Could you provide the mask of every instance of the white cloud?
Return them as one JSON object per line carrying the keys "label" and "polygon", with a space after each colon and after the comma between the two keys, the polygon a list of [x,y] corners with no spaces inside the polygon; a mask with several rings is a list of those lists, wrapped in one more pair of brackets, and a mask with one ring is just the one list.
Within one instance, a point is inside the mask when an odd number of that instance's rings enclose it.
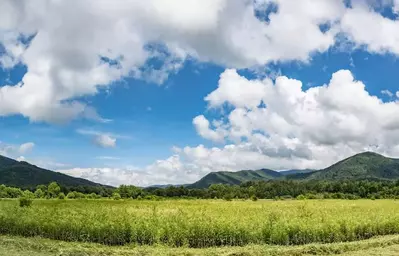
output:
{"label": "white cloud", "polygon": [[116,139],[111,137],[110,135],[104,134],[99,134],[101,135],[97,135],[94,139],[94,143],[99,146],[105,148],[112,148],[116,146]]}
{"label": "white cloud", "polygon": [[31,151],[34,148],[35,144],[31,142],[27,142],[29,143],[25,143],[19,146],[19,153],[24,154]]}
{"label": "white cloud", "polygon": [[29,153],[33,149],[35,145],[33,142],[29,142],[19,145],[8,144],[0,141],[0,155],[12,158],[16,158],[15,159],[23,157],[21,154],[25,154]]}
{"label": "white cloud", "polygon": [[[166,3],[161,0],[137,1],[114,0],[111,6],[107,0],[67,1],[23,1],[3,0],[0,4],[0,40],[5,52],[0,57],[0,66],[11,68],[19,63],[26,65],[28,71],[19,83],[0,86],[0,116],[20,114],[31,120],[60,123],[76,118],[85,118],[104,121],[95,110],[82,100],[82,96],[96,95],[100,89],[106,89],[115,81],[127,76],[150,80],[161,83],[167,78],[169,73],[179,70],[187,58],[234,68],[252,68],[256,70],[271,62],[290,61],[309,61],[313,53],[324,52],[346,37],[358,46],[364,46],[369,51],[379,53],[391,52],[399,55],[399,21],[384,17],[368,6],[374,1],[352,1],[353,8],[346,8],[342,0],[305,0],[301,1],[281,0],[234,1],[222,0],[171,0]],[[263,14],[269,4],[275,4],[277,12],[268,14],[267,22],[255,15],[255,10]],[[150,62],[156,58],[163,64],[155,70]],[[244,99],[237,99],[231,104],[242,104],[249,95],[243,90]],[[399,5],[396,1],[384,1],[396,11]],[[227,92],[220,91],[210,98]],[[235,89],[243,91],[238,84]]]}
{"label": "white cloud", "polygon": [[80,134],[89,136],[93,137],[93,142],[98,146],[105,148],[112,148],[116,147],[117,139],[117,138],[121,138],[125,139],[130,137],[116,134],[102,132],[94,130],[86,129],[79,129],[75,131]]}
{"label": "white cloud", "polygon": [[97,158],[95,159],[104,160],[121,160],[121,158],[112,156],[98,156],[94,158]]}
{"label": "white cloud", "polygon": [[121,184],[134,184],[138,186],[146,186],[158,184],[184,184],[187,182],[194,182],[205,173],[201,170],[195,167],[190,168],[190,166],[183,164],[177,154],[164,160],[159,160],[143,168],[132,167],[116,168],[78,168],[62,170],[58,171],[73,176],[92,180],[99,183],[117,186]]}
{"label": "white cloud", "polygon": [[224,133],[223,131],[219,129],[213,130],[210,128],[210,124],[208,120],[202,115],[201,115],[194,118],[193,123],[198,133],[203,137],[210,140],[214,141],[219,142],[223,141],[224,137]]}
{"label": "white cloud", "polygon": [[[275,61],[285,61],[294,60],[307,61],[311,53],[324,51],[334,44],[336,28],[323,33],[319,28],[320,24],[333,23],[339,18],[345,7],[340,1],[323,0],[292,1],[275,1],[279,6],[279,11],[269,16],[270,21],[266,23],[258,19],[254,13],[254,7],[251,1],[204,0],[172,1],[165,2],[161,0],[141,1],[113,1],[111,6],[107,0],[78,1],[50,1],[42,0],[37,2],[5,0],[0,3],[0,23],[1,43],[6,51],[1,57],[1,66],[9,68],[20,62],[27,66],[28,71],[19,83],[6,85],[0,88],[0,116],[20,114],[34,121],[40,121],[60,123],[76,118],[103,119],[80,98],[93,95],[113,82],[127,76],[152,80],[160,83],[165,80],[170,72],[176,72],[187,58],[238,68],[253,67]],[[160,60],[164,64],[158,69],[154,69],[149,62],[152,58]]]}
{"label": "white cloud", "polygon": [[[399,21],[384,17],[379,13],[376,12],[362,1],[352,1],[353,8],[347,9],[345,14],[341,20],[341,31],[347,34],[351,41],[355,42],[359,46],[365,46],[368,51],[376,53],[384,53],[389,52],[398,55],[399,53]],[[397,1],[394,7],[397,11]]]}
{"label": "white cloud", "polygon": [[388,96],[389,97],[393,97],[394,94],[390,91],[388,90],[382,90],[381,93]]}

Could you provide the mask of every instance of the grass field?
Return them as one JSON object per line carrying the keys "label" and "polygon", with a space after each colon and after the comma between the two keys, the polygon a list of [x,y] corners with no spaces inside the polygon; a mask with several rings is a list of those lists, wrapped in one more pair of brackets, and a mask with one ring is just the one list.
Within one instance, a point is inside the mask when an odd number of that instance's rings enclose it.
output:
{"label": "grass field", "polygon": [[353,242],[325,244],[313,244],[298,246],[255,245],[248,245],[241,247],[216,247],[199,249],[182,247],[176,248],[158,245],[150,246],[136,246],[132,245],[122,246],[108,246],[89,243],[65,242],[39,238],[26,238],[11,236],[0,236],[0,255],[15,256],[166,256],[260,256],[299,256],[322,255],[364,256],[394,256],[399,255],[399,235],[394,235]]}
{"label": "grass field", "polygon": [[128,200],[124,201],[104,200],[35,200],[32,207],[20,208],[17,200],[2,200],[0,204],[0,234],[29,237],[38,236],[57,240],[77,242],[91,242],[109,245],[159,245],[173,247],[198,248],[227,246],[264,245],[301,245],[311,243],[327,243],[362,240],[381,235],[399,234],[399,201],[389,200],[320,200],[298,201],[256,201],[183,200],[149,201]]}

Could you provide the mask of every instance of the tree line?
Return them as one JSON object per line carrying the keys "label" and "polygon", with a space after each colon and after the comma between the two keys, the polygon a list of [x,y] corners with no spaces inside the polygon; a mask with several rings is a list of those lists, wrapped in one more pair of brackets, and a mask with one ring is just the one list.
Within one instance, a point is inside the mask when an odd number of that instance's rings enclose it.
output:
{"label": "tree line", "polygon": [[144,199],[179,198],[208,199],[223,199],[227,200],[238,199],[288,199],[292,198],[303,199],[352,199],[367,198],[371,199],[394,198],[399,198],[399,181],[353,181],[350,180],[346,181],[265,181],[247,182],[240,185],[233,185],[216,184],[212,185],[208,188],[192,188],[185,186],[171,186],[163,188],[141,188],[130,185],[122,185],[117,188],[103,187],[96,187],[86,188],[81,186],[77,187],[63,187],[54,182],[47,185],[40,185],[33,189],[21,190],[23,189],[0,185],[0,198],[38,198],[47,199],[56,198],[81,199],[85,198],[90,199],[106,198],[121,199]]}

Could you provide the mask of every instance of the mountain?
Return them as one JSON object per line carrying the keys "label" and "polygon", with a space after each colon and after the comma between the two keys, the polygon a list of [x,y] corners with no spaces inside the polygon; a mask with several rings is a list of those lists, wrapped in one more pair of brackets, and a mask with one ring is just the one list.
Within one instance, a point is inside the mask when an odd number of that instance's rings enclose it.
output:
{"label": "mountain", "polygon": [[279,172],[265,169],[254,171],[249,170],[236,172],[214,172],[207,175],[198,181],[187,187],[196,188],[206,188],[213,184],[224,184],[237,185],[244,182],[251,181],[274,180],[344,180],[394,180],[399,179],[399,159],[389,158],[373,152],[364,152],[345,159],[327,168],[319,170],[312,170],[308,169],[302,170],[291,170]]}
{"label": "mountain", "polygon": [[362,179],[379,180],[399,179],[399,159],[389,158],[373,152],[364,152],[345,159],[327,168],[311,173],[305,178],[308,180],[358,180]]}
{"label": "mountain", "polygon": [[281,171],[279,172],[285,176],[290,175],[304,174],[309,173],[317,171],[313,169],[294,169],[290,170]]}
{"label": "mountain", "polygon": [[39,185],[44,184],[48,184],[54,181],[58,183],[59,185],[68,187],[83,186],[102,186],[101,184],[95,183],[88,180],[73,177],[60,173],[44,169],[30,164],[26,162],[20,162],[6,157],[0,156],[0,184],[5,184],[3,185],[9,186],[25,188],[33,188]]}
{"label": "mountain", "polygon": [[7,167],[18,163],[18,161],[5,157],[0,155],[0,169],[4,167]]}
{"label": "mountain", "polygon": [[262,169],[254,171],[250,170],[246,170],[235,172],[213,172],[208,174],[198,181],[188,186],[188,187],[193,188],[204,188],[208,187],[213,184],[223,184],[238,185],[244,182],[252,181],[265,180],[270,180],[279,178],[283,176],[281,173],[272,170],[266,169]]}

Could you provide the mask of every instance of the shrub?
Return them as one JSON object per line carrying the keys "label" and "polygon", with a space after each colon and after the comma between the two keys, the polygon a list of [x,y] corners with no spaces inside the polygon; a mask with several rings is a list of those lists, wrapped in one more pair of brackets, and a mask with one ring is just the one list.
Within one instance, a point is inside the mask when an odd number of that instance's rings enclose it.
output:
{"label": "shrub", "polygon": [[30,207],[32,204],[33,200],[29,198],[25,197],[21,197],[20,199],[19,197],[19,206],[22,207]]}
{"label": "shrub", "polygon": [[34,192],[35,198],[44,198],[45,194],[42,189],[39,188]]}
{"label": "shrub", "polygon": [[224,200],[228,201],[232,201],[233,197],[231,194],[225,194],[223,198]]}
{"label": "shrub", "polygon": [[112,194],[112,198],[115,200],[120,200],[121,199],[121,195],[119,193],[115,192]]}
{"label": "shrub", "polygon": [[307,198],[303,195],[301,194],[297,196],[296,199],[299,200],[304,200]]}
{"label": "shrub", "polygon": [[66,196],[65,195],[63,192],[59,193],[58,198],[59,199],[63,199],[61,200],[65,199]]}
{"label": "shrub", "polygon": [[31,191],[27,190],[25,190],[22,195],[22,197],[28,198],[31,199],[35,198],[35,196]]}
{"label": "shrub", "polygon": [[257,201],[259,199],[254,195],[252,196],[251,197],[252,202],[253,201]]}

